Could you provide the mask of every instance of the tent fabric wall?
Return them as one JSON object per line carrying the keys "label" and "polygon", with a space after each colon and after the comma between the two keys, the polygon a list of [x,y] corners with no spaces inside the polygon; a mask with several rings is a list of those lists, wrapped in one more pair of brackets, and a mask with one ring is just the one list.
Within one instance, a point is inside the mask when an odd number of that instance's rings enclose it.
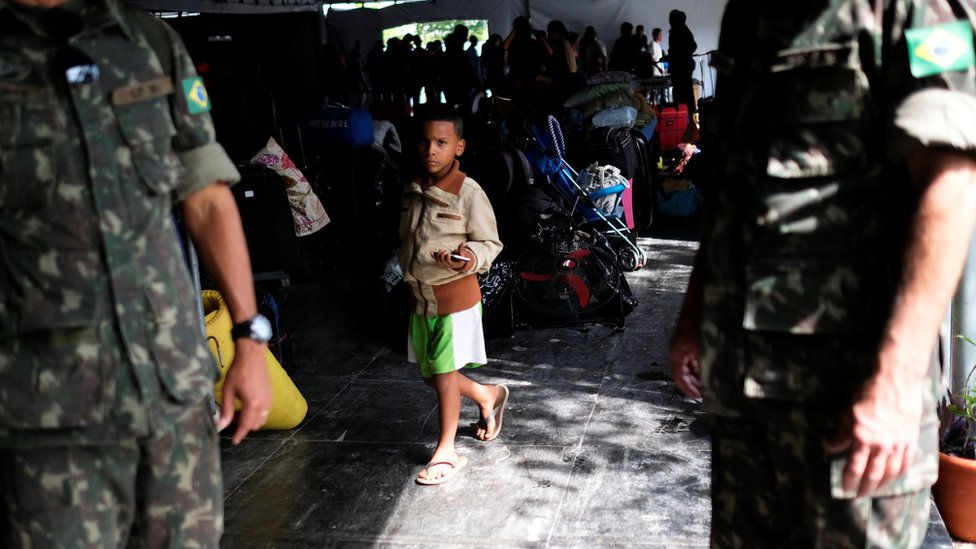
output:
{"label": "tent fabric wall", "polygon": [[[717,47],[720,23],[725,4],[725,0],[660,0],[646,1],[624,0],[497,0],[438,0],[434,2],[418,2],[398,5],[379,10],[362,9],[347,11],[329,11],[326,18],[327,40],[337,43],[341,41],[348,46],[359,41],[365,51],[377,40],[381,39],[383,30],[410,23],[463,19],[484,19],[488,21],[489,31],[506,37],[515,18],[521,15],[529,15],[534,27],[543,28],[553,19],[563,20],[569,29],[582,33],[586,26],[593,25],[601,39],[610,49],[619,34],[619,25],[625,21],[644,25],[648,36],[654,27],[660,27],[667,33],[669,12],[673,9],[682,9],[688,15],[688,24],[697,39],[699,53],[709,52]],[[704,82],[703,95],[710,95],[714,79],[707,65],[707,56],[702,56],[695,76]],[[667,36],[663,46],[667,50]]]}

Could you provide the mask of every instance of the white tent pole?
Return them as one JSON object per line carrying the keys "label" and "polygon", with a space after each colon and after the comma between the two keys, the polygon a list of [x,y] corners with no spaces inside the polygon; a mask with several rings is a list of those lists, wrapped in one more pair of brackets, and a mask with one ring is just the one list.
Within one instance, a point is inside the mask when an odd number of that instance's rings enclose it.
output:
{"label": "white tent pole", "polygon": [[976,239],[972,239],[970,248],[963,273],[950,307],[949,357],[950,387],[955,395],[966,389],[967,377],[976,360],[976,347],[955,337],[957,335],[964,335],[972,339],[976,339]]}

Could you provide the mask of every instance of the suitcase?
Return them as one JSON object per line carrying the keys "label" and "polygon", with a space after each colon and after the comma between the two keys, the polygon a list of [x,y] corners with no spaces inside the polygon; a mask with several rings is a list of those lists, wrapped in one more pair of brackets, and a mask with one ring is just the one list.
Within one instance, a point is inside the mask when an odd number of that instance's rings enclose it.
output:
{"label": "suitcase", "polygon": [[257,281],[297,275],[300,268],[300,253],[291,210],[285,188],[279,176],[272,170],[260,165],[238,166],[242,180],[231,188],[238,206],[251,260],[252,271]]}
{"label": "suitcase", "polygon": [[656,131],[659,137],[660,149],[664,151],[675,149],[681,141],[686,131],[688,123],[688,117],[687,106],[684,104],[672,104],[656,107],[658,119]]}
{"label": "suitcase", "polygon": [[333,265],[341,258],[342,264],[349,264],[370,271],[378,269],[387,257],[387,253],[397,248],[399,244],[400,197],[402,189],[396,162],[383,148],[374,145],[366,147],[331,146],[312,152],[313,164],[311,180],[313,188],[328,210],[332,221],[322,232],[322,252]]}
{"label": "suitcase", "polygon": [[685,217],[695,215],[699,210],[701,203],[701,196],[698,189],[692,185],[685,188],[671,190],[659,189],[656,194],[657,208],[658,214],[666,216],[677,217]]}
{"label": "suitcase", "polygon": [[335,105],[329,105],[316,113],[304,116],[300,123],[302,139],[305,147],[319,147],[325,145],[346,145],[352,147],[361,147],[370,145],[374,142],[373,127],[373,118],[368,111]]}

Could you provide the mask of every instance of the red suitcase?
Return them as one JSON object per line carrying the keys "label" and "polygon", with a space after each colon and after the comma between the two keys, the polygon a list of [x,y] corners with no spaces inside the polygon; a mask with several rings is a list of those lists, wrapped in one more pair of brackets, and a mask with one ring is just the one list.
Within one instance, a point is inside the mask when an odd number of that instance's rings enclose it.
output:
{"label": "red suitcase", "polygon": [[656,107],[658,119],[656,129],[659,136],[660,144],[660,149],[663,151],[675,149],[682,139],[687,128],[688,120],[687,106],[684,104],[667,104],[662,107]]}

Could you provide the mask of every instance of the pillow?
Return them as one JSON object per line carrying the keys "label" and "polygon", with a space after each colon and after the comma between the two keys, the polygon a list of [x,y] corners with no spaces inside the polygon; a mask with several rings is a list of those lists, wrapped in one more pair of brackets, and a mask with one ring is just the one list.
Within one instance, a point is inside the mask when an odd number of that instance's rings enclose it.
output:
{"label": "pillow", "polygon": [[612,84],[604,84],[591,87],[583,90],[571,96],[563,105],[567,108],[574,108],[620,90],[625,90],[631,94],[631,88],[629,84],[614,83]]}

